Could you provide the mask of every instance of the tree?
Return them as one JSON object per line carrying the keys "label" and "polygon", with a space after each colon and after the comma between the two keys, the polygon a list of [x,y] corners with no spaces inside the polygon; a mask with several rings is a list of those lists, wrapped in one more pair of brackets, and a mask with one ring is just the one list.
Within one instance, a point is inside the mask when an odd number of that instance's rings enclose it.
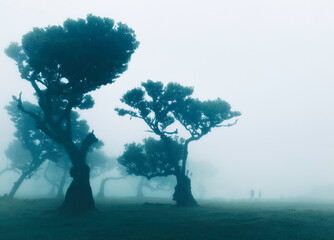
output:
{"label": "tree", "polygon": [[114,157],[110,157],[105,155],[106,158],[107,156],[108,162],[107,169],[106,167],[104,172],[101,173],[103,174],[107,172],[111,172],[113,170],[117,170],[118,174],[118,176],[108,176],[103,178],[100,184],[100,187],[98,192],[97,195],[98,198],[105,198],[105,186],[107,183],[108,182],[112,180],[120,180],[125,178],[126,176],[125,169],[124,167],[117,164],[117,159]]}
{"label": "tree", "polygon": [[[145,187],[153,191],[160,190],[165,190],[172,182],[168,176],[175,175],[175,170],[171,160],[169,157],[168,152],[166,146],[162,140],[157,140],[153,138],[144,139],[143,144],[133,142],[125,145],[125,149],[122,155],[117,158],[118,162],[123,166],[124,166],[128,175],[142,176],[139,181],[137,189],[137,197],[143,197],[143,188]],[[182,145],[177,142],[177,140],[173,140],[173,150],[176,158],[180,159],[182,155]],[[167,178],[170,181],[166,181]]]}
{"label": "tree", "polygon": [[152,192],[161,191],[170,191],[174,188],[175,184],[174,178],[170,177],[172,176],[169,176],[165,177],[155,177],[149,180],[148,179],[144,177],[140,177],[139,183],[137,187],[137,195],[136,193],[137,198],[140,198],[145,197],[143,190],[145,188],[146,188]]}
{"label": "tree", "polygon": [[71,166],[69,158],[65,156],[61,158],[56,162],[49,161],[44,171],[43,175],[46,181],[52,185],[52,188],[49,195],[53,195],[54,190],[56,189],[56,198],[60,198],[64,197],[64,188],[69,179],[69,173],[68,175]]}
{"label": "tree", "polygon": [[[167,159],[173,170],[171,174],[175,174],[177,181],[173,198],[179,206],[191,206],[197,204],[191,192],[191,183],[186,166],[188,155],[188,147],[191,142],[199,140],[214,128],[224,126],[229,127],[235,124],[237,120],[233,123],[222,125],[223,122],[241,115],[239,112],[231,111],[231,107],[227,102],[220,99],[213,100],[201,101],[192,97],[193,91],[193,87],[185,87],[177,83],[169,83],[166,87],[160,82],[154,82],[150,80],[144,83],[143,82],[140,88],[135,88],[125,93],[121,99],[122,102],[128,105],[131,109],[116,108],[116,110],[121,117],[127,115],[144,120],[152,132],[159,136],[166,148]],[[182,156],[180,157],[174,152],[175,141],[172,136],[180,136],[178,129],[171,129],[175,123],[180,124],[189,135],[182,140]]]}
{"label": "tree", "polygon": [[[55,161],[59,158],[59,146],[57,145],[47,136],[43,132],[36,128],[34,120],[29,116],[25,114],[17,108],[16,102],[12,101],[6,108],[16,129],[14,133],[15,141],[11,142],[5,152],[6,156],[10,161],[10,168],[14,169],[20,173],[20,176],[13,186],[8,196],[9,198],[13,198],[15,194],[23,182],[25,180],[31,178],[34,174],[38,170],[42,163],[49,159]],[[26,101],[24,104],[27,110],[35,113],[38,108],[37,106]]]}
{"label": "tree", "polygon": [[73,20],[69,19],[64,22],[63,26],[51,26],[44,28],[36,28],[22,37],[22,45],[13,42],[6,50],[6,54],[16,61],[21,77],[29,82],[33,88],[37,97],[39,108],[38,114],[25,109],[21,100],[21,93],[17,100],[19,108],[34,119],[38,127],[53,140],[64,147],[71,161],[72,167],[69,173],[73,179],[66,193],[65,199],[60,209],[66,211],[76,211],[95,210],[95,205],[89,180],[90,169],[86,162],[86,155],[91,146],[98,141],[93,131],[79,140],[73,139],[71,113],[74,108],[83,110],[92,108],[95,100],[88,94],[104,85],[113,83],[126,69],[132,55],[139,44],[136,40],[134,31],[124,24],[120,23],[116,24],[110,19],[88,15],[86,19]]}

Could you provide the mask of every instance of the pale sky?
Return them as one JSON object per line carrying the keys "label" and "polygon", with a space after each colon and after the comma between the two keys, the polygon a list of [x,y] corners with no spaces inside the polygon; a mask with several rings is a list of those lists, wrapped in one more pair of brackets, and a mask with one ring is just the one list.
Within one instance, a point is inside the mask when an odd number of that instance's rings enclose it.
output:
{"label": "pale sky", "polygon": [[251,188],[262,191],[265,197],[291,197],[308,194],[315,187],[334,188],[334,2],[329,0],[209,0],[205,1],[111,0],[80,1],[0,0],[0,68],[0,167],[5,165],[5,157],[2,153],[12,139],[13,127],[3,107],[11,100],[11,96],[23,91],[23,100],[33,100],[31,87],[20,78],[15,63],[2,52],[12,41],[20,41],[22,36],[33,28],[61,24],[68,18],[84,18],[90,13],[125,23],[135,30],[140,46],[133,56],[128,69],[114,84],[102,88],[94,93],[95,107],[82,114],[98,137],[105,142],[105,149],[109,154],[117,156],[122,152],[124,143],[139,141],[150,135],[144,123],[137,119],[119,118],[113,109],[122,106],[119,99],[128,90],[139,86],[141,82],[150,79],[167,83],[171,81],[195,87],[195,96],[204,99],[213,99],[219,97],[229,102],[234,110],[240,111],[242,115],[237,125],[230,128],[215,129],[207,136],[190,146],[190,172],[192,162],[210,163],[217,171],[207,182],[208,194],[213,197],[238,198],[248,197]]}

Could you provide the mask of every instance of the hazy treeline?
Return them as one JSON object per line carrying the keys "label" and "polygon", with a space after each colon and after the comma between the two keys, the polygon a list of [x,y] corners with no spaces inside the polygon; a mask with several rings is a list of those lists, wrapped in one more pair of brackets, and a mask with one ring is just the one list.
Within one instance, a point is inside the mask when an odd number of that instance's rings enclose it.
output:
{"label": "hazy treeline", "polygon": [[[96,178],[100,178],[100,185],[96,197],[105,197],[105,185],[110,181],[117,181],[125,179],[130,175],[138,176],[136,197],[143,197],[145,189],[152,191],[173,191],[173,198],[179,206],[193,206],[198,205],[192,193],[191,171],[188,167],[188,150],[191,143],[199,140],[215,128],[232,126],[237,123],[236,117],[241,116],[240,112],[232,111],[230,104],[220,98],[203,101],[193,97],[194,88],[172,82],[165,85],[161,82],[149,80],[127,91],[120,100],[125,107],[113,106],[120,117],[127,116],[144,122],[152,137],[136,142],[126,144],[124,152],[119,156],[113,157],[107,156],[103,151],[103,139],[98,139],[85,120],[81,119],[79,111],[94,108],[94,99],[90,93],[108,84],[112,84],[126,70],[132,55],[139,45],[134,31],[123,23],[116,23],[111,19],[88,15],[86,19],[66,20],[62,26],[51,26],[44,28],[35,28],[24,36],[21,43],[11,43],[5,51],[7,55],[15,61],[22,78],[30,84],[35,93],[37,104],[24,101],[21,94],[13,98],[6,108],[15,128],[14,138],[5,153],[10,164],[1,173],[3,178],[6,171],[13,171],[19,175],[11,190],[2,198],[12,198],[25,180],[32,178],[39,172],[44,172],[38,176],[50,184],[50,195],[65,198],[59,210],[66,211],[75,211],[94,210],[95,206],[90,180]],[[104,111],[114,111],[107,107]],[[106,128],[113,127],[111,122]]]}

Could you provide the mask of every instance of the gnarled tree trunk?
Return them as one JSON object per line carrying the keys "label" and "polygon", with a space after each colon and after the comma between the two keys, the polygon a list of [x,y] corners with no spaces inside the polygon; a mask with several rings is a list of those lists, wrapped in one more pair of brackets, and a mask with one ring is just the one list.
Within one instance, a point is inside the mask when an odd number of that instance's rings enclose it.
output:
{"label": "gnarled tree trunk", "polygon": [[189,177],[185,175],[182,175],[177,177],[177,184],[175,187],[175,191],[173,195],[173,200],[175,200],[178,206],[197,206],[197,203],[192,194],[191,189],[191,181]]}
{"label": "gnarled tree trunk", "polygon": [[19,178],[14,184],[10,192],[7,197],[9,198],[13,198],[19,188],[22,184],[25,179],[29,176],[30,172],[31,171],[24,171]]}
{"label": "gnarled tree trunk", "polygon": [[95,210],[95,205],[90,184],[89,178],[90,168],[86,163],[81,163],[83,164],[71,167],[70,174],[73,179],[66,193],[64,202],[61,204],[60,210],[77,212],[81,212],[87,210]]}
{"label": "gnarled tree trunk", "polygon": [[64,211],[77,212],[83,212],[89,210],[95,210],[95,204],[90,183],[90,169],[86,162],[87,153],[89,149],[92,144],[98,141],[93,132],[88,134],[82,143],[80,150],[73,143],[66,146],[66,150],[70,158],[72,163],[72,167],[70,170],[70,175],[73,179],[65,195],[65,199],[60,208],[60,210]]}
{"label": "gnarled tree trunk", "polygon": [[38,161],[40,160],[35,158],[32,162],[27,170],[22,172],[21,176],[19,178],[14,184],[10,192],[7,197],[9,198],[13,198],[20,186],[22,185],[23,181],[29,177],[30,178],[33,173],[37,170],[44,161]]}
{"label": "gnarled tree trunk", "polygon": [[191,187],[191,182],[190,178],[186,175],[186,163],[188,155],[188,145],[190,141],[186,141],[184,145],[184,151],[183,156],[182,163],[181,167],[179,164],[179,160],[175,155],[172,148],[170,143],[171,139],[165,136],[161,136],[161,138],[164,142],[166,145],[169,157],[173,160],[174,164],[175,174],[177,182],[173,196],[173,200],[175,200],[178,206],[197,206],[197,203],[192,194]]}

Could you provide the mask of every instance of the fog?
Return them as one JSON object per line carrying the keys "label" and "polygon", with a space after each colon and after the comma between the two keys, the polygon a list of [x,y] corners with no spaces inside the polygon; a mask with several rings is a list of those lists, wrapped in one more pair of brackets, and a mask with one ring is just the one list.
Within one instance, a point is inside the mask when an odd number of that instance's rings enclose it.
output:
{"label": "fog", "polygon": [[[33,28],[61,24],[68,18],[84,18],[90,13],[125,23],[135,31],[140,45],[132,57],[128,69],[115,83],[101,88],[93,93],[95,108],[80,112],[82,118],[86,120],[98,138],[105,143],[103,149],[109,156],[118,156],[124,151],[124,143],[139,142],[153,135],[142,120],[118,116],[113,108],[124,107],[119,99],[128,90],[138,86],[148,79],[165,83],[176,82],[186,86],[194,86],[195,96],[202,100],[221,98],[229,102],[234,110],[242,113],[237,124],[228,128],[217,128],[203,138],[189,146],[189,167],[195,197],[235,199],[249,198],[251,189],[262,192],[262,198],[292,198],[301,197],[334,199],[334,80],[334,14],[334,3],[329,0],[300,0],[212,1],[160,1],[146,0],[78,1],[0,0],[1,31],[0,46],[0,117],[0,169],[6,168],[7,160],[3,153],[13,138],[14,128],[4,108],[14,95],[18,96],[21,91],[23,100],[34,101],[33,90],[20,76],[15,63],[2,52],[13,41],[20,42],[22,36]],[[107,196],[135,196],[138,179],[132,177],[107,184],[105,192]],[[47,194],[50,187],[45,182],[32,178],[25,183],[16,196],[29,196]],[[0,177],[0,195],[9,191],[17,175],[5,174]],[[102,176],[92,180],[93,192],[97,193]],[[160,192],[161,196],[170,196],[165,192]],[[145,189],[145,194],[156,194]],[[204,197],[200,194],[204,187]]]}

